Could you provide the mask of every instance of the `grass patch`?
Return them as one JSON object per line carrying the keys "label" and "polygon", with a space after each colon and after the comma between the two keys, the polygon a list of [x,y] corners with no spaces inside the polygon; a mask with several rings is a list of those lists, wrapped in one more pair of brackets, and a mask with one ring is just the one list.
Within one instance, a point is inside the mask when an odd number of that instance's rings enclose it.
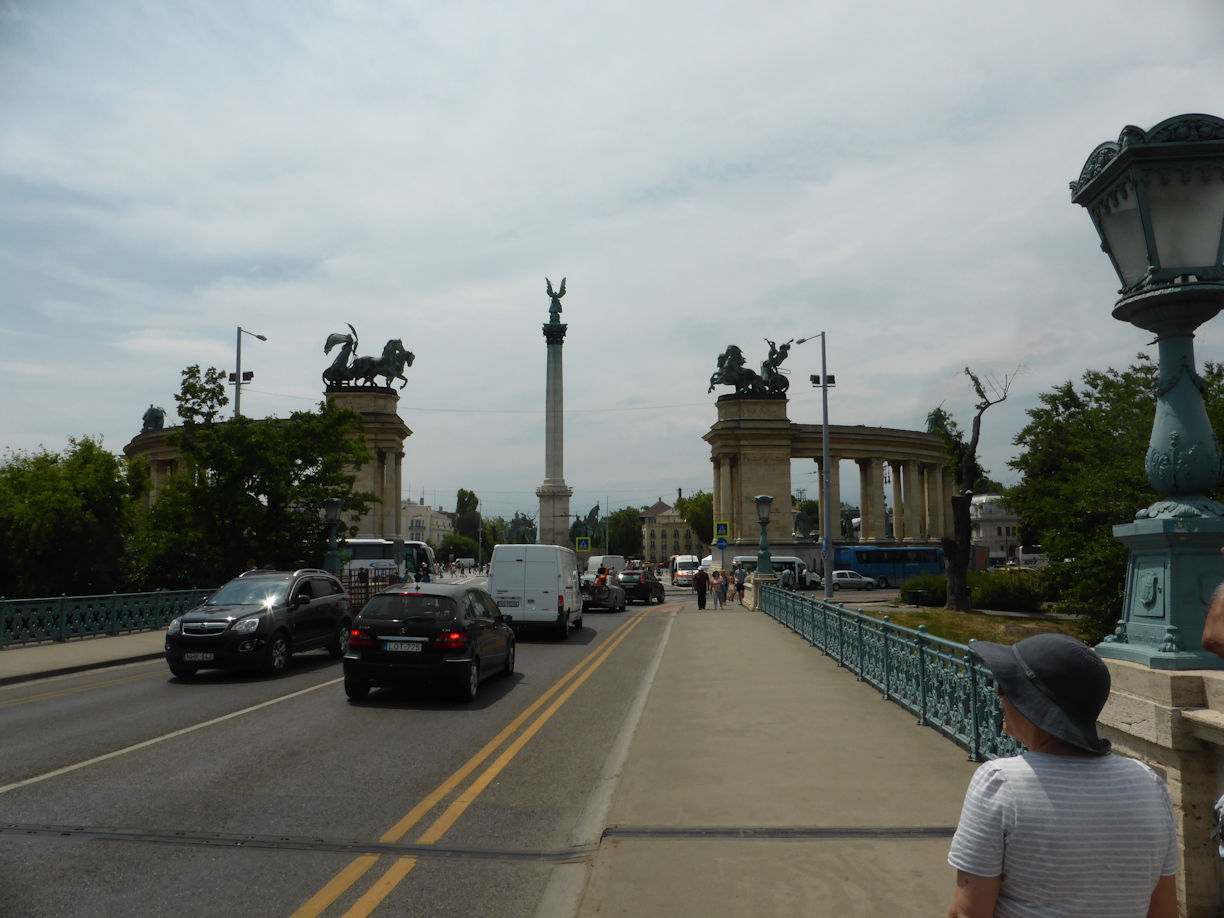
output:
{"label": "grass patch", "polygon": [[864,610],[864,614],[881,620],[886,614],[892,623],[915,630],[922,624],[931,635],[966,645],[971,639],[1010,644],[1037,634],[1054,632],[1065,633],[1083,641],[1083,623],[1077,619],[1063,621],[995,616],[974,612],[963,613],[941,608],[934,608],[923,611],[896,611]]}

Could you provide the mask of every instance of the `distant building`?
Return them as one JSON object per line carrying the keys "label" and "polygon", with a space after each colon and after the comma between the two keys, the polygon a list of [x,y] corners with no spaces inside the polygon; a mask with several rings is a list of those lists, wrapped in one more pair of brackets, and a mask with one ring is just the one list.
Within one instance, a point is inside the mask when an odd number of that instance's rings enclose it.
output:
{"label": "distant building", "polygon": [[997,566],[1015,562],[1020,546],[1020,540],[1018,534],[1019,516],[1004,503],[1001,495],[973,495],[970,507],[971,529],[971,541],[976,551],[984,554],[990,566]]}
{"label": "distant building", "polygon": [[691,554],[701,558],[709,553],[709,546],[701,542],[690,527],[673,507],[663,502],[660,496],[658,501],[641,513],[642,528],[643,560],[653,563],[667,563],[674,554]]}
{"label": "distant building", "polygon": [[436,549],[440,546],[443,539],[454,531],[454,514],[425,505],[424,497],[418,502],[404,501],[402,505],[403,525],[406,540],[427,542]]}

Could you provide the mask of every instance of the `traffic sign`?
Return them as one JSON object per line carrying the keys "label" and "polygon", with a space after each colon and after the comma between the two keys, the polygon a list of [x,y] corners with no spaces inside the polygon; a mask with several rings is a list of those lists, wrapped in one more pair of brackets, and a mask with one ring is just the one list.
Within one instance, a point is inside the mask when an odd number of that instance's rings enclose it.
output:
{"label": "traffic sign", "polygon": [[827,549],[821,549],[821,556],[822,560],[828,560],[828,553]]}
{"label": "traffic sign", "polygon": [[716,542],[716,546],[718,549],[723,550],[726,548],[728,543],[726,538],[719,538]]}
{"label": "traffic sign", "polygon": [[589,552],[591,549],[591,541],[590,537],[576,537],[575,544],[575,550],[579,552]]}
{"label": "traffic sign", "polygon": [[729,538],[729,522],[715,522],[715,527],[714,534],[716,538]]}

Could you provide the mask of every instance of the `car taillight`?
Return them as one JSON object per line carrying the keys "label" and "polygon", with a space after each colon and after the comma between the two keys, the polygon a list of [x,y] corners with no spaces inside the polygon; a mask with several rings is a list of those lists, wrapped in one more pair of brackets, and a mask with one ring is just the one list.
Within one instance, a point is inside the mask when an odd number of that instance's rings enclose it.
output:
{"label": "car taillight", "polygon": [[558,601],[557,610],[559,614],[564,613],[565,609],[565,598],[563,594],[558,594]]}
{"label": "car taillight", "polygon": [[432,646],[439,649],[461,649],[466,645],[468,638],[466,632],[460,631],[453,631],[440,633],[432,642]]}
{"label": "car taillight", "polygon": [[373,646],[373,641],[372,637],[368,632],[364,632],[357,629],[350,630],[349,647],[368,647]]}

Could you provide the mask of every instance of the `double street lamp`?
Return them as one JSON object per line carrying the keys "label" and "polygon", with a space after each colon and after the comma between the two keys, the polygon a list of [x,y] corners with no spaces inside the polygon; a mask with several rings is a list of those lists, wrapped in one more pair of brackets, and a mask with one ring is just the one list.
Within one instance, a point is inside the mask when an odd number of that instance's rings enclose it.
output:
{"label": "double street lamp", "polygon": [[828,413],[828,388],[835,385],[835,377],[827,374],[826,357],[826,331],[798,340],[797,345],[814,337],[821,337],[821,372],[819,378],[814,375],[809,377],[812,384],[820,386],[822,398],[822,481],[820,502],[822,519],[821,527],[822,539],[821,561],[825,600],[831,603],[833,598],[832,557],[833,551],[831,539],[832,525],[831,480]]}
{"label": "double street lamp", "polygon": [[1224,661],[1202,649],[1200,636],[1212,590],[1220,581],[1219,550],[1224,541],[1224,506],[1206,496],[1221,480],[1221,453],[1203,403],[1204,380],[1194,370],[1193,331],[1224,308],[1224,118],[1189,113],[1168,119],[1147,131],[1127,125],[1116,142],[1103,143],[1093,151],[1071,189],[1073,202],[1086,208],[1122,285],[1112,316],[1155,334],[1159,350],[1159,379],[1155,417],[1146,459],[1147,476],[1161,498],[1136,514],[1135,522],[1114,526],[1114,534],[1129,550],[1123,619],[1116,633],[1097,648],[1102,656],[1128,660],[1161,669],[1224,668]]}
{"label": "double street lamp", "polygon": [[253,377],[253,372],[249,371],[244,374],[241,367],[242,337],[244,333],[261,341],[268,341],[264,335],[255,333],[238,326],[236,336],[236,371],[229,376],[229,380],[234,384],[235,391],[234,406],[234,416],[238,417],[240,413],[240,403],[242,386],[249,383]]}

